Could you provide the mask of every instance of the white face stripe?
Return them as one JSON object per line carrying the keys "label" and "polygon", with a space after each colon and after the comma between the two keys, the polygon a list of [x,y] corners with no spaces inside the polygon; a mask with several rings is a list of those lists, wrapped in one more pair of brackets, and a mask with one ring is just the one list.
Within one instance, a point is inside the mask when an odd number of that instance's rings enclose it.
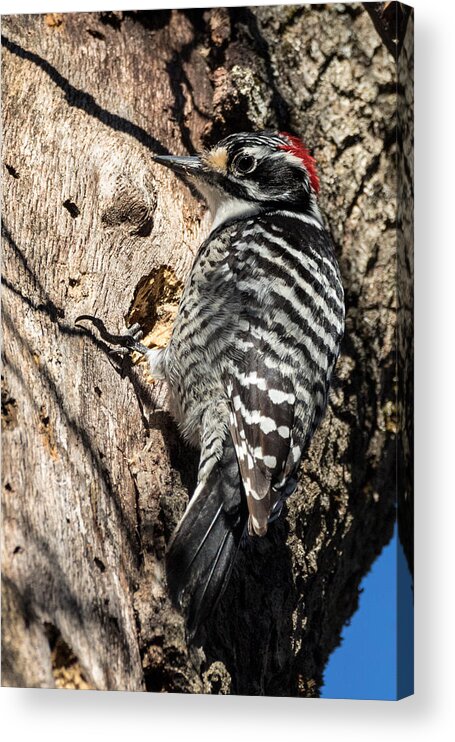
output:
{"label": "white face stripe", "polygon": [[199,179],[194,177],[188,177],[195,186],[208,205],[212,218],[211,233],[223,223],[232,219],[242,218],[256,215],[260,210],[259,204],[241,199],[235,198],[226,192]]}
{"label": "white face stripe", "polygon": [[291,152],[287,150],[283,150],[280,152],[274,153],[273,157],[278,156],[283,158],[291,165],[299,167],[308,175],[308,171],[304,163],[301,158],[297,157],[296,155]]}
{"label": "white face stripe", "polygon": [[250,155],[254,157],[258,161],[265,157],[270,157],[280,153],[271,153],[270,147],[263,145],[256,145],[254,146],[244,147],[241,151],[241,155]]}
{"label": "white face stripe", "polygon": [[257,204],[240,199],[235,199],[226,194],[226,198],[218,203],[215,208],[214,213],[211,209],[213,219],[212,226],[212,231],[225,222],[235,218],[242,218],[256,214],[259,212],[259,208]]}
{"label": "white face stripe", "polygon": [[[253,156],[258,165],[264,157],[270,160],[283,160],[292,166],[300,168],[307,176],[309,181],[310,177],[306,166],[302,159],[294,154],[293,152],[283,148],[271,151],[270,146],[265,145],[245,146],[241,151],[240,155]],[[246,176],[245,186],[248,188],[248,176]],[[284,198],[288,195],[284,191],[281,197]],[[286,145],[283,141],[282,145]]]}

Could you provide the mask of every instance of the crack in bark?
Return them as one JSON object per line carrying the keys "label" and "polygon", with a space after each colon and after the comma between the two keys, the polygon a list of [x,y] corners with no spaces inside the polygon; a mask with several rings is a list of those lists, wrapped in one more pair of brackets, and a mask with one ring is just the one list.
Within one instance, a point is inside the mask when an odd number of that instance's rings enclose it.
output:
{"label": "crack in bark", "polygon": [[251,9],[247,8],[230,8],[230,13],[233,24],[243,23],[247,26],[258,52],[259,57],[264,61],[267,77],[267,81],[272,91],[272,106],[276,116],[279,130],[287,130],[291,128],[291,117],[289,104],[280,91],[276,83],[274,73],[274,66],[272,61],[269,43],[261,32],[260,25],[258,19]]}
{"label": "crack in bark", "polygon": [[384,146],[383,150],[372,158],[361,178],[360,182],[353,197],[346,208],[346,219],[350,218],[354,209],[357,204],[360,197],[363,194],[366,183],[378,172],[383,154],[389,152],[396,140],[396,131],[394,127],[391,131],[387,132],[384,138]]}

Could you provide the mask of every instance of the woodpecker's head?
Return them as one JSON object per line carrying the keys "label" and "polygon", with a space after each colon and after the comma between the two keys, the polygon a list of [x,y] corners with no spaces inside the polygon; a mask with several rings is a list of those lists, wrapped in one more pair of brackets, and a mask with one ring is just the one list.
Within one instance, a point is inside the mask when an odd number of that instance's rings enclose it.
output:
{"label": "woodpecker's head", "polygon": [[267,209],[293,209],[321,220],[316,201],[319,185],[315,161],[299,138],[286,133],[260,132],[255,134],[243,133],[233,134],[222,140],[211,149],[196,157],[154,156],[155,161],[169,167],[190,180],[208,203],[216,226],[228,219]]}

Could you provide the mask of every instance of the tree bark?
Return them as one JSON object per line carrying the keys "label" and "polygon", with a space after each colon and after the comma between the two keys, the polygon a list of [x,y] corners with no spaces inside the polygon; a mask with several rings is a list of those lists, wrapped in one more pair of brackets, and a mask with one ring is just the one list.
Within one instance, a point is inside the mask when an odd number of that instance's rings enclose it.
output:
{"label": "tree bark", "polygon": [[[328,656],[338,643],[342,627],[357,608],[359,583],[391,535],[394,523],[397,416],[395,384],[396,278],[396,64],[361,5],[338,4],[201,10],[16,16],[3,18],[4,242],[3,517],[3,685],[314,696],[319,693]],[[300,485],[281,519],[239,555],[230,585],[210,624],[203,648],[187,647],[183,622],[166,597],[164,547],[195,485],[197,453],[185,447],[168,412],[164,384],[150,384],[143,367],[109,354],[104,342],[74,325],[78,314],[97,314],[114,332],[135,321],[143,323],[148,341],[164,344],[172,325],[181,289],[208,226],[205,208],[175,176],[152,163],[151,153],[190,153],[232,132],[263,127],[300,133],[317,158],[322,181],[321,204],[336,244],[346,292],[347,314],[346,335],[328,410],[303,463]]]}

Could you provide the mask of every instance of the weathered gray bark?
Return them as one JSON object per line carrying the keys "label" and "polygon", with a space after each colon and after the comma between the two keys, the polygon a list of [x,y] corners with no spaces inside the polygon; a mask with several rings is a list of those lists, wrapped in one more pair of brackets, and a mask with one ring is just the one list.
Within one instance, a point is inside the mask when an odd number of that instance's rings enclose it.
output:
{"label": "weathered gray bark", "polygon": [[[3,683],[7,685],[290,695],[317,695],[327,657],[338,642],[342,626],[356,609],[359,582],[392,533],[395,506],[396,424],[395,377],[396,283],[395,64],[362,6],[338,5],[11,17],[3,20],[4,204],[4,338]],[[170,329],[181,287],[207,226],[205,209],[173,175],[153,164],[150,152],[188,153],[233,131],[269,127],[299,132],[317,156],[322,182],[321,203],[338,249],[347,298],[346,337],[328,412],[306,457],[299,489],[268,536],[240,554],[230,586],[212,621],[203,651],[188,650],[182,621],[168,602],[163,567],[164,546],[194,487],[197,454],[184,448],[167,411],[163,385],[150,385],[142,368],[108,355],[106,346],[74,326],[78,314],[96,314],[115,331],[139,319],[155,341],[162,342]]]}
{"label": "weathered gray bark", "polygon": [[407,27],[397,65],[398,90],[397,101],[397,190],[399,197],[397,208],[397,290],[398,304],[397,327],[397,391],[398,413],[397,466],[398,518],[399,535],[412,575],[414,567],[414,373],[414,194],[414,40],[413,15],[411,14]]}

